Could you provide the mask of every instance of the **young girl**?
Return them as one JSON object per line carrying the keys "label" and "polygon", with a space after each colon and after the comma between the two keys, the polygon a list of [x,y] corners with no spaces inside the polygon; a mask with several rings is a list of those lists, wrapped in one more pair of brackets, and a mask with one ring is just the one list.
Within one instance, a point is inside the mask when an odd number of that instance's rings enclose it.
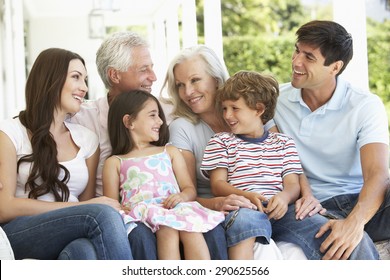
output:
{"label": "young girl", "polygon": [[112,155],[106,160],[103,170],[103,194],[112,198],[120,198],[123,209],[122,214],[129,232],[136,226],[136,222],[142,222],[156,233],[158,259],[180,259],[179,242],[183,243],[185,259],[209,259],[210,255],[202,233],[212,229],[224,220],[224,214],[203,207],[198,203],[193,201],[196,197],[196,191],[186,168],[184,159],[178,149],[174,146],[166,145],[169,135],[163,112],[158,100],[152,94],[139,90],[123,93],[115,98],[110,107],[108,117],[108,127],[111,144],[113,148]]}

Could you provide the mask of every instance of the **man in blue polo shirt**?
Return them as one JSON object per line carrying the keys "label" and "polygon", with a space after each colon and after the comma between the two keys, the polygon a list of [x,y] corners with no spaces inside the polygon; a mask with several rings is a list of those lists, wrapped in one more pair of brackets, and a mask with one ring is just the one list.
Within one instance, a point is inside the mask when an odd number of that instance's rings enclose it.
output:
{"label": "man in blue polo shirt", "polygon": [[281,228],[275,240],[286,240],[297,243],[303,247],[308,246],[315,251],[309,258],[316,258],[317,252],[324,259],[377,259],[378,255],[373,242],[390,238],[390,208],[388,146],[389,140],[387,115],[384,106],[379,97],[369,92],[354,88],[350,84],[339,77],[353,56],[352,37],[341,25],[331,21],[311,21],[300,27],[296,33],[297,39],[292,60],[292,76],[291,83],[281,85],[274,121],[280,131],[294,138],[303,167],[310,184],[312,193],[327,211],[324,215],[318,214],[296,222],[291,214],[290,230],[298,236],[300,241],[289,239]]}

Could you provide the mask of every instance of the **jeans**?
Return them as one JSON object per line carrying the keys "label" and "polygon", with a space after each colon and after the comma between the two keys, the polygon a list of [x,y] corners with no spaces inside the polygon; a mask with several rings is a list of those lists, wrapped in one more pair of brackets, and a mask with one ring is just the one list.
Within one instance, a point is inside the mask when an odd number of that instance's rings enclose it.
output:
{"label": "jeans", "polygon": [[[146,226],[141,222],[129,233],[128,237],[134,258],[134,259],[139,260],[157,260],[157,243],[155,234]],[[228,257],[227,252],[227,247],[226,243],[225,232],[221,224],[219,224],[216,228],[203,234],[209,249],[211,259],[216,260],[227,260]]]}
{"label": "jeans", "polygon": [[118,211],[109,206],[100,204],[88,204],[64,208],[36,215],[19,217],[1,226],[7,235],[13,249],[16,259],[30,258],[47,260],[52,259],[93,258],[107,260],[132,259],[132,256],[123,221]]}
{"label": "jeans", "polygon": [[73,241],[66,246],[61,252],[58,257],[58,260],[98,260],[97,256],[96,251],[92,243],[86,238],[80,238]]}
{"label": "jeans", "polygon": [[377,212],[365,226],[365,230],[374,242],[390,239],[390,189],[388,189],[384,201],[380,207]]}
{"label": "jeans", "polygon": [[264,244],[270,244],[271,235],[272,231],[270,222],[266,214],[259,211],[246,208],[241,208],[238,210],[232,211],[227,215],[223,224],[226,232],[227,244],[228,247],[232,247],[242,241],[250,238],[255,237],[257,242]]}
{"label": "jeans", "polygon": [[137,222],[137,226],[129,233],[128,238],[134,259],[137,260],[157,260],[157,241],[154,233],[146,225],[141,222]]}
{"label": "jeans", "polygon": [[[328,221],[328,218],[318,214],[311,217],[307,217],[302,220],[295,220],[295,205],[290,205],[286,214],[281,220],[271,220],[273,232],[273,238],[277,241],[284,241],[294,243],[300,246],[303,250],[308,259],[321,259],[324,255],[319,249],[321,244],[329,234],[329,230],[320,238],[314,238],[315,234],[319,231],[320,227]],[[363,237],[361,241],[352,253],[349,259],[356,260],[363,260],[378,259],[379,255],[371,238],[371,234],[377,238],[381,238],[386,239],[390,238],[389,222],[390,222],[389,192],[387,192],[387,199],[382,205],[378,212],[369,223],[367,223]],[[327,209],[327,215],[337,219],[346,218],[357,202],[358,194],[349,194],[337,196],[322,202],[322,206]]]}

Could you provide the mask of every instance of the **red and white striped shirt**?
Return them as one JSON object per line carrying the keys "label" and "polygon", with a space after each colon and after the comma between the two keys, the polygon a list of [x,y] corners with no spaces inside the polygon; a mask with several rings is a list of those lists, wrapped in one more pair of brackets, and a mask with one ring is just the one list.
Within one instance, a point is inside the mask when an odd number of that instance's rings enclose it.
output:
{"label": "red and white striped shirt", "polygon": [[231,133],[226,132],[215,134],[209,141],[204,153],[201,170],[207,171],[219,168],[226,168],[228,171],[228,183],[241,190],[260,193],[268,198],[283,190],[283,177],[289,174],[301,174],[303,173],[300,161],[295,144],[292,138],[286,135],[278,133],[266,132],[261,138],[247,138]]}

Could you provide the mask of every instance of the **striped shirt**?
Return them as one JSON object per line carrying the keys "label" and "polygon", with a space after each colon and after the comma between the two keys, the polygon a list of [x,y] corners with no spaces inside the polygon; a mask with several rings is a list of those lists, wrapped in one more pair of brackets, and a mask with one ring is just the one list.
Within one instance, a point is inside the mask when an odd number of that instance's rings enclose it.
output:
{"label": "striped shirt", "polygon": [[248,138],[230,133],[225,132],[216,134],[210,139],[206,148],[201,166],[201,170],[208,171],[218,168],[224,168],[228,170],[228,175],[227,182],[239,189],[244,191],[257,192],[269,198],[283,190],[283,177],[289,174],[301,174],[303,173],[295,144],[292,138],[286,135],[278,133],[266,132],[261,138]]}

